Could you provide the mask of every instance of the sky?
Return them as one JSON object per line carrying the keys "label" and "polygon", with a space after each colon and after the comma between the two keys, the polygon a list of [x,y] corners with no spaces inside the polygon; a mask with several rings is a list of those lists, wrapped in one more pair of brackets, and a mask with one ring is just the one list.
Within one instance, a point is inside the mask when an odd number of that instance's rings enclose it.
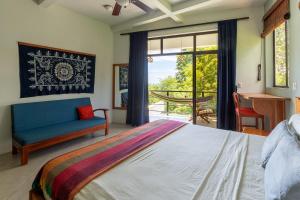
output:
{"label": "sky", "polygon": [[164,79],[169,76],[175,76],[177,71],[176,68],[176,63],[177,59],[176,56],[162,56],[158,57],[153,57],[153,63],[148,63],[148,70],[149,84],[153,84],[160,83],[158,82],[162,79]]}

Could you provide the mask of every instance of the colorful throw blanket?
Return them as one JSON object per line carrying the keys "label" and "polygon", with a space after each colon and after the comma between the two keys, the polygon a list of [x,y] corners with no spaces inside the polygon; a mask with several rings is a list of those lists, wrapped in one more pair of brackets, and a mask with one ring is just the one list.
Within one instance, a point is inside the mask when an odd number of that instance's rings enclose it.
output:
{"label": "colorful throw blanket", "polygon": [[129,157],[135,154],[168,135],[172,133],[186,124],[182,122],[167,120],[159,120],[122,133],[115,136],[85,147],[60,156],[51,160],[42,167],[33,184],[33,190],[48,199],[59,200],[72,200],[78,192],[87,184],[100,175],[123,161]]}

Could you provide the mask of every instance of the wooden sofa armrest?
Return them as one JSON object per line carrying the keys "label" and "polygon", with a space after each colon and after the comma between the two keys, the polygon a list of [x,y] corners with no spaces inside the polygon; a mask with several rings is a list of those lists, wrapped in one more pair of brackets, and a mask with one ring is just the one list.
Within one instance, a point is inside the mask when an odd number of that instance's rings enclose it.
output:
{"label": "wooden sofa armrest", "polygon": [[110,121],[109,123],[109,117],[108,113],[109,109],[102,108],[98,108],[98,109],[93,110],[93,112],[102,111],[104,112],[104,116],[106,121],[106,124],[105,135],[108,135],[109,131],[109,125]]}
{"label": "wooden sofa armrest", "polygon": [[102,111],[104,112],[104,116],[107,121],[109,120],[109,118],[108,113],[109,109],[103,108],[100,108],[93,110],[93,112]]}
{"label": "wooden sofa armrest", "polygon": [[99,108],[94,110],[93,111],[93,112],[100,111],[105,111],[103,112],[109,111],[109,109],[103,108]]}

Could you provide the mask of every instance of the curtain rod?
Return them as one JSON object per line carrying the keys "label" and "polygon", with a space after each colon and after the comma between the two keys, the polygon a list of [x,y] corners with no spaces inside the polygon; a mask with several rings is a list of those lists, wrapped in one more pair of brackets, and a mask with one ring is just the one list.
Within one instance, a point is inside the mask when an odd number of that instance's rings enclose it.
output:
{"label": "curtain rod", "polygon": [[[163,28],[148,30],[144,30],[150,32],[156,31],[167,30],[168,30],[180,28],[193,27],[193,26],[206,25],[213,24],[223,21],[228,21],[226,20],[222,20],[220,21],[216,21],[208,22],[193,24],[179,26]],[[234,18],[238,21],[244,20],[248,20],[251,18],[249,17],[243,17],[241,18]],[[142,32],[144,31],[138,31],[136,32],[132,32],[122,33],[119,35],[130,35],[131,33],[135,33]],[[230,20],[235,20],[233,19],[227,19]]]}

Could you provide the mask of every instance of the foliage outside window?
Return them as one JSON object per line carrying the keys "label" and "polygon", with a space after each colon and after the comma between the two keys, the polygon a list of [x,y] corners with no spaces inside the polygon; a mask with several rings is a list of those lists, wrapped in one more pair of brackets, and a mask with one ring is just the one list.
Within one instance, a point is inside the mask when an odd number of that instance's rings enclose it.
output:
{"label": "foliage outside window", "polygon": [[286,23],[283,23],[282,25],[275,29],[273,37],[274,43],[274,87],[288,87],[288,72],[287,51],[287,38]]}

